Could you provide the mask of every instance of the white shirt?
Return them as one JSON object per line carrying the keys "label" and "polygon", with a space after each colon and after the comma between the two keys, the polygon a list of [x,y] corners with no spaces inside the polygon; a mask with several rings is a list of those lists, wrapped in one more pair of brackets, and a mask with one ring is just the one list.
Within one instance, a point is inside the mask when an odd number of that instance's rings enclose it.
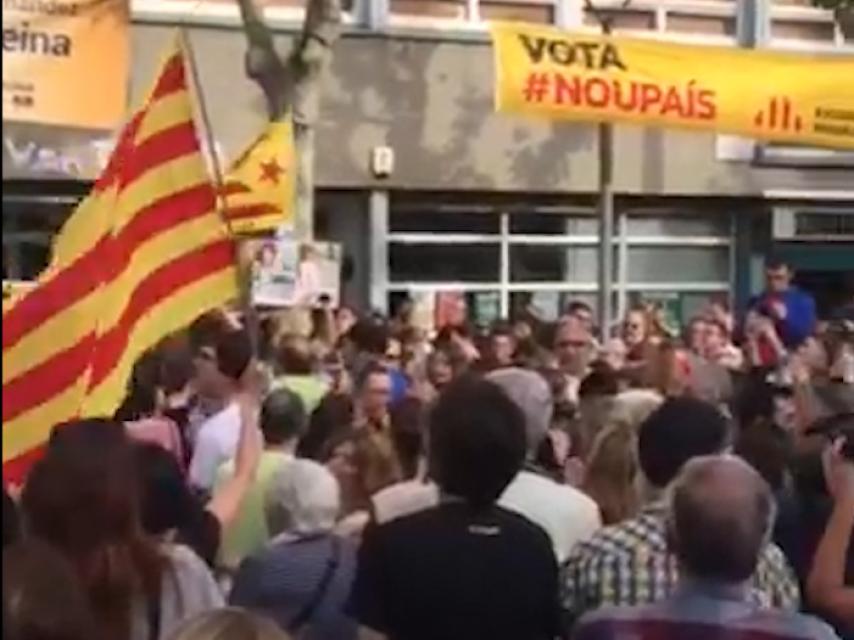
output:
{"label": "white shirt", "polygon": [[[551,538],[558,563],[563,563],[577,543],[588,539],[602,527],[599,506],[584,493],[568,485],[561,485],[550,479],[528,471],[521,471],[507,488],[498,502],[499,506],[519,514],[543,529]],[[392,486],[374,495],[373,500],[377,522],[382,523],[438,505],[440,495],[435,484],[412,481]]]}
{"label": "white shirt", "polygon": [[440,497],[438,487],[433,483],[420,480],[411,480],[392,485],[374,494],[371,499],[376,523],[382,524],[438,505]]}
{"label": "white shirt", "polygon": [[[169,569],[164,576],[161,589],[160,618],[160,639],[172,636],[184,621],[197,615],[223,608],[225,604],[224,598],[208,568],[202,560],[189,548],[178,545],[166,545],[160,549],[168,560]],[[138,599],[133,603],[130,640],[148,640],[151,636],[147,605],[143,600]]]}
{"label": "white shirt", "polygon": [[577,543],[588,539],[602,526],[599,508],[592,499],[580,491],[567,485],[561,485],[548,478],[522,470],[507,488],[498,502],[499,506],[518,513],[543,529],[551,538],[558,563],[563,563],[569,556],[572,549]]}
{"label": "white shirt", "polygon": [[208,491],[212,490],[216,481],[217,471],[221,465],[233,459],[236,454],[241,425],[240,411],[237,403],[232,402],[222,410],[205,421],[200,427],[194,453],[189,470],[190,483],[195,487]]}

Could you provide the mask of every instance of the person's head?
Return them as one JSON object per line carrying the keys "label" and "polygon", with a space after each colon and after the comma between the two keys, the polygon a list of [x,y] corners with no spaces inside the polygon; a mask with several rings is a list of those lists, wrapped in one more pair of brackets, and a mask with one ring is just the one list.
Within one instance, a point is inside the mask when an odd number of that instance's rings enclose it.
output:
{"label": "person's head", "polygon": [[291,640],[291,636],[285,632],[272,620],[255,613],[243,609],[231,608],[221,608],[200,615],[183,624],[169,640]]}
{"label": "person's head", "polygon": [[296,459],[281,467],[272,478],[265,497],[267,522],[271,535],[277,535],[284,532],[296,535],[306,535],[330,532],[334,527],[341,509],[341,490],[335,477],[325,466],[310,460]]}
{"label": "person's head", "polygon": [[581,382],[578,392],[580,398],[599,397],[611,397],[617,395],[620,390],[620,380],[617,371],[607,362],[602,360],[592,363],[590,371]]}
{"label": "person's head", "polygon": [[223,399],[233,392],[250,363],[252,358],[252,346],[247,333],[242,330],[225,328],[211,337],[211,342],[202,343],[197,346],[194,353],[195,373],[195,386],[199,393],[206,397]]}
{"label": "person's head", "polygon": [[164,563],[152,539],[144,535],[140,522],[138,480],[132,448],[122,425],[108,420],[88,419],[61,425],[54,430],[44,456],[31,471],[23,495],[22,506],[30,534],[48,542],[71,561],[82,581],[100,631],[96,637],[129,637],[132,604],[140,589],[147,595],[156,594],[160,587]]}
{"label": "person's head", "polygon": [[687,332],[686,339],[686,344],[692,353],[702,356],[706,356],[707,333],[709,325],[705,317],[695,317],[690,321]]}
{"label": "person's head", "polygon": [[274,266],[278,253],[276,245],[271,242],[265,242],[258,250],[256,256],[257,262],[264,268],[270,269]]}
{"label": "person's head", "polygon": [[403,474],[398,456],[392,445],[384,441],[381,435],[364,431],[356,433],[345,433],[332,438],[327,444],[321,458],[338,482],[341,490],[342,513],[347,514],[369,507],[371,496],[383,489],[402,480]]}
{"label": "person's head", "polygon": [[492,364],[498,367],[508,367],[513,365],[516,349],[516,340],[513,334],[511,327],[504,325],[497,325],[490,331],[489,346],[489,354]]}
{"label": "person's head", "polygon": [[570,374],[581,375],[586,369],[593,354],[593,337],[591,333],[579,319],[573,316],[567,316],[562,319],[555,332],[554,347],[561,369]]}
{"label": "person's head", "polygon": [[595,317],[593,309],[588,303],[577,300],[569,303],[566,309],[566,315],[575,317],[581,322],[588,331],[593,332],[595,324]]}
{"label": "person's head", "polygon": [[717,319],[708,319],[706,323],[705,340],[703,348],[705,356],[709,358],[716,358],[722,353],[729,343],[730,339],[728,330],[725,324],[721,321]]}
{"label": "person's head", "polygon": [[46,543],[37,539],[30,539],[3,550],[3,640],[92,640],[97,637],[93,616],[79,578],[66,558]]}
{"label": "person's head", "polygon": [[194,367],[192,351],[186,341],[170,340],[164,343],[161,350],[160,382],[164,394],[168,397],[186,391],[194,376]]}
{"label": "person's head", "polygon": [[628,348],[633,349],[643,344],[647,340],[649,331],[649,322],[648,313],[643,308],[634,308],[627,313],[622,328],[622,338]]}
{"label": "person's head", "polygon": [[513,324],[512,328],[515,339],[520,343],[530,341],[534,336],[534,330],[529,321],[524,319],[518,319]]}
{"label": "person's head", "polygon": [[673,481],[685,463],[695,457],[718,454],[727,446],[729,431],[726,419],[714,406],[691,397],[678,397],[668,399],[646,419],[640,428],[638,443],[639,462],[645,478],[654,488],[663,489]]}
{"label": "person's head", "polygon": [[314,370],[314,360],[309,342],[305,337],[294,335],[288,335],[281,338],[278,345],[277,352],[277,363],[282,373],[292,375],[306,375],[311,374]]}
{"label": "person's head", "polygon": [[388,368],[378,363],[370,363],[358,374],[356,382],[357,401],[364,417],[373,422],[381,422],[387,417],[392,391],[392,383]]}
{"label": "person's head", "polygon": [[430,353],[427,360],[427,377],[429,382],[438,390],[442,389],[452,382],[454,375],[454,371],[451,357],[446,350],[438,349]]}
{"label": "person's head", "polygon": [[237,387],[252,362],[253,354],[253,349],[250,337],[244,329],[234,329],[221,335],[216,346],[216,362],[219,373],[226,383],[226,388],[232,389]]}
{"label": "person's head", "polygon": [[431,474],[444,493],[461,498],[474,507],[485,507],[495,502],[520,470],[526,455],[525,417],[521,411],[499,386],[486,380],[464,377],[451,384],[440,397],[430,416],[429,459]]}
{"label": "person's head", "polygon": [[720,583],[737,584],[747,581],[754,573],[760,552],[769,539],[775,513],[775,503],[768,485],[750,465],[736,457],[715,455],[699,457],[686,463],[673,485],[670,499],[668,519],[668,533],[672,549],[679,561],[682,572],[691,578]]}
{"label": "person's head", "polygon": [[307,418],[303,401],[298,394],[286,388],[271,391],[263,401],[260,414],[260,426],[266,445],[270,447],[280,447],[286,445],[294,445],[304,432],[306,426]]}
{"label": "person's head", "polygon": [[766,289],[768,293],[777,294],[785,292],[789,289],[794,274],[789,264],[785,261],[775,257],[773,257],[766,261],[765,269]]}
{"label": "person's head", "polygon": [[407,326],[412,320],[413,315],[415,311],[415,303],[413,299],[408,296],[399,302],[394,312],[394,318],[399,322]]}
{"label": "person's head", "polygon": [[740,429],[734,445],[734,453],[750,464],[762,477],[774,491],[781,491],[786,488],[789,475],[789,468],[794,459],[791,441],[786,433],[776,425],[769,421],[759,421]]}
{"label": "person's head", "polygon": [[133,368],[126,395],[114,416],[116,420],[123,422],[130,422],[152,417],[162,407],[163,399],[160,380],[161,360],[159,353],[155,350],[149,350],[138,359]]}
{"label": "person's head", "polygon": [[358,320],[358,317],[352,309],[346,306],[340,306],[335,314],[336,331],[339,336],[343,336],[349,333],[351,329],[355,326]]}
{"label": "person's head", "polygon": [[487,376],[487,380],[499,386],[514,403],[524,415],[525,421],[526,438],[529,457],[533,457],[544,439],[551,424],[554,406],[551,388],[545,379],[539,373],[519,368],[509,368],[496,371]]}
{"label": "person's head", "polygon": [[357,351],[363,353],[379,358],[384,357],[387,352],[390,333],[387,324],[383,318],[372,316],[358,321],[353,327],[349,333],[349,337],[352,341]]}
{"label": "person's head", "polygon": [[687,352],[671,342],[666,341],[659,344],[647,343],[643,346],[641,363],[634,371],[630,371],[630,377],[635,386],[644,389],[652,389],[665,396],[678,396],[684,394],[688,390],[691,379],[691,367]]}
{"label": "person's head", "polygon": [[637,438],[634,429],[628,425],[616,425],[602,430],[594,439],[588,459],[582,489],[596,501],[600,509],[604,525],[614,524],[634,516],[639,505],[640,499],[636,482],[639,467],[637,457]]}

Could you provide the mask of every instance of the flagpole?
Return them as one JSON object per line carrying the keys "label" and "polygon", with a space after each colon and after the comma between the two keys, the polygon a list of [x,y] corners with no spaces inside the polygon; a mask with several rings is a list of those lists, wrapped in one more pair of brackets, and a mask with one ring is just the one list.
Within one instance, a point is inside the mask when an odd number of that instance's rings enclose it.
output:
{"label": "flagpole", "polygon": [[241,263],[237,237],[226,213],[228,209],[227,195],[224,186],[224,173],[217,154],[213,132],[201,83],[193,47],[185,27],[181,26],[180,31],[181,46],[184,51],[192,82],[202,123],[203,133],[210,157],[216,186],[217,210],[230,235],[234,240],[237,251],[236,260],[238,283],[241,296],[241,304],[245,326],[249,335],[255,357],[260,357],[260,325],[258,315],[251,302],[251,284],[246,271]]}

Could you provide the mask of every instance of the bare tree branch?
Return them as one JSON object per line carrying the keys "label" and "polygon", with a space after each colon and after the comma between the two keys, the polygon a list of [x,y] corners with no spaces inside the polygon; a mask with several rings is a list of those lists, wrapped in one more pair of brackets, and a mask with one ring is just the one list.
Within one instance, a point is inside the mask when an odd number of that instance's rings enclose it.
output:
{"label": "bare tree branch", "polygon": [[610,15],[615,11],[626,10],[633,0],[622,0],[622,4],[618,7],[612,8],[599,7],[595,6],[592,0],[584,0],[584,5],[587,10],[592,13],[599,23],[604,33],[610,33],[613,24],[614,16]]}
{"label": "bare tree branch", "polygon": [[289,101],[293,83],[291,75],[276,50],[272,32],[255,4],[254,0],[238,0],[245,34],[247,35],[248,46],[245,58],[245,67],[247,76],[257,82],[263,91],[267,104],[268,115],[271,120],[277,119],[283,115]]}
{"label": "bare tree branch", "polygon": [[314,159],[314,126],[319,116],[320,94],[320,76],[331,55],[332,48],[340,35],[342,9],[340,0],[308,0],[302,32],[285,59],[276,51],[273,34],[253,0],[238,0],[248,45],[246,56],[246,74],[259,84],[265,96],[269,119],[275,120],[292,110],[295,127],[295,142],[297,154],[297,209],[295,217],[295,230],[298,237],[307,239],[311,237],[313,224]]}

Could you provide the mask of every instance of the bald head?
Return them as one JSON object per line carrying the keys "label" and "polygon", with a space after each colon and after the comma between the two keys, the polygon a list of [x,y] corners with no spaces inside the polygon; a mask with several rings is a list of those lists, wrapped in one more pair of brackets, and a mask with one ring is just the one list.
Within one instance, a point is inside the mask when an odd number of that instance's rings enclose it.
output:
{"label": "bald head", "polygon": [[759,555],[768,538],[774,515],[774,500],[768,485],[754,469],[741,459],[730,456],[707,456],[693,459],[685,465],[672,487],[669,520],[669,532],[673,548],[683,571],[693,577],[720,582],[739,583],[747,580],[754,572]]}

